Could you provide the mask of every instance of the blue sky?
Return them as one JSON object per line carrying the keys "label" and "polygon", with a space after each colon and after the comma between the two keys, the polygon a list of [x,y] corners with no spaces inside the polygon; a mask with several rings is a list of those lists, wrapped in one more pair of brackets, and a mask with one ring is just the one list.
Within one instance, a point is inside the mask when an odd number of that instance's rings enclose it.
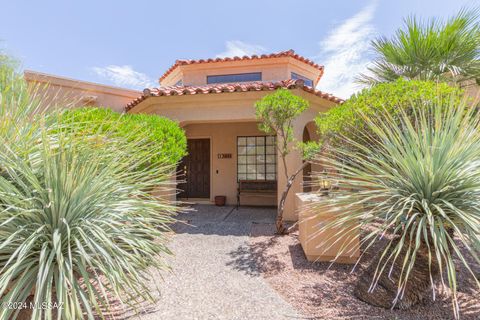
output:
{"label": "blue sky", "polygon": [[0,48],[21,60],[23,68],[89,81],[137,89],[157,85],[157,79],[177,59],[190,59],[275,52],[291,49],[325,66],[325,74],[318,88],[345,98],[359,88],[353,83],[355,75],[365,70],[365,65],[371,60],[370,40],[380,35],[390,36],[402,23],[402,18],[412,14],[424,17],[449,17],[463,6],[473,7],[480,4],[478,0],[420,0],[297,1],[272,0],[212,1],[205,0],[161,1],[86,0],[80,1],[28,1],[24,0],[8,1],[0,0],[3,15],[0,21]]}

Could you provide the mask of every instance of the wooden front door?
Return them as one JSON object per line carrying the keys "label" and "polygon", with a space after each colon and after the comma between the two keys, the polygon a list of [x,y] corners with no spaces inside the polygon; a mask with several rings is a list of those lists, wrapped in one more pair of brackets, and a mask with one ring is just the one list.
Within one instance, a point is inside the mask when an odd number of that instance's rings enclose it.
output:
{"label": "wooden front door", "polygon": [[179,169],[180,173],[183,174],[182,178],[185,182],[179,185],[180,192],[179,195],[180,198],[210,198],[210,139],[188,139],[187,143],[188,155],[182,159]]}

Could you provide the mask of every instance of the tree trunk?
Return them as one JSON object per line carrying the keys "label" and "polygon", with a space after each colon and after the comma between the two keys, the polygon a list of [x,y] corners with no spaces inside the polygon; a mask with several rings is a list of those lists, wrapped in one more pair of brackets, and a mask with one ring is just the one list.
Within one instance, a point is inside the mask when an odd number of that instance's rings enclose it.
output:
{"label": "tree trunk", "polygon": [[[357,298],[372,305],[388,309],[392,308],[403,309],[407,309],[422,301],[432,291],[430,276],[430,271],[434,280],[439,277],[439,270],[436,257],[433,253],[430,270],[428,259],[428,250],[425,244],[422,244],[417,253],[415,263],[408,279],[403,297],[394,305],[394,301],[398,291],[398,280],[402,270],[402,265],[407,252],[408,247],[406,244],[402,249],[394,264],[389,278],[389,273],[393,263],[389,262],[382,273],[376,286],[372,291],[369,291],[376,268],[383,251],[382,249],[374,258],[372,262],[361,275],[355,289],[354,293]],[[399,242],[396,239],[385,256],[389,256],[393,247]]]}
{"label": "tree trunk", "polygon": [[295,179],[300,172],[303,172],[303,170],[309,162],[305,161],[299,169],[292,175],[288,178],[287,183],[285,189],[282,194],[281,199],[279,203],[276,220],[276,229],[277,234],[283,235],[288,233],[288,229],[284,226],[283,218],[283,214],[285,205],[285,202],[291,187]]}

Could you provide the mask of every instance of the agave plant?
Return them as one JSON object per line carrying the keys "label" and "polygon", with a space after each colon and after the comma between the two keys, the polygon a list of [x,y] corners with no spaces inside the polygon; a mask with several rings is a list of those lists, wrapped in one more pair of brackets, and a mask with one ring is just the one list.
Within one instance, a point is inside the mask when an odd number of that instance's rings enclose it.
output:
{"label": "agave plant", "polygon": [[[364,253],[371,250],[379,253],[361,277],[356,289],[357,297],[376,306],[406,308],[420,301],[431,291],[435,299],[435,285],[442,284],[450,288],[455,317],[459,316],[457,297],[457,271],[454,261],[457,257],[472,276],[472,280],[480,289],[480,284],[474,272],[472,263],[479,264],[480,238],[480,117],[475,108],[464,103],[428,104],[413,103],[408,115],[404,110],[394,115],[385,109],[382,117],[371,118],[360,114],[366,125],[366,130],[358,132],[361,139],[343,138],[344,147],[320,156],[316,159],[333,174],[331,178],[338,181],[338,190],[332,190],[329,199],[312,204],[311,208],[320,218],[332,208],[336,208],[334,219],[322,226],[318,226],[319,233],[330,227],[337,231],[328,241],[344,244],[338,255],[347,254],[351,244],[359,239]],[[377,249],[380,241],[384,244],[383,249]]]}
{"label": "agave plant", "polygon": [[[172,165],[150,167],[146,162],[150,158],[145,153],[150,150],[143,141],[136,139],[115,140],[109,138],[108,134],[85,136],[76,133],[74,128],[66,128],[58,125],[56,112],[45,114],[38,112],[41,101],[33,98],[31,92],[19,77],[7,78],[0,88],[0,301],[4,307],[14,303],[30,310],[32,319],[74,319],[104,317],[111,309],[111,300],[117,300],[135,307],[140,302],[153,299],[145,279],[151,277],[153,270],[167,268],[161,254],[169,254],[165,238],[176,209],[174,205],[151,195],[150,190],[169,181]],[[16,318],[21,310],[7,307],[0,310],[0,319]]]}

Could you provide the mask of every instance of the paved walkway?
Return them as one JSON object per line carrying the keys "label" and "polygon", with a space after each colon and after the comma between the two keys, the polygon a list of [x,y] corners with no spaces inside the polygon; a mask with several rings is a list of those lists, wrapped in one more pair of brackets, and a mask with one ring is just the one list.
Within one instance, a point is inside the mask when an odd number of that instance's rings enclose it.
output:
{"label": "paved walkway", "polygon": [[141,316],[141,320],[159,319],[174,320],[193,319],[296,319],[300,318],[294,309],[268,285],[261,276],[252,272],[245,272],[235,265],[236,258],[231,254],[245,248],[252,223],[273,223],[275,213],[274,209],[251,208],[245,207],[237,211],[232,207],[219,207],[203,205],[196,205],[193,211],[180,215],[179,219],[188,221],[190,225],[178,224],[175,228],[176,234],[169,246],[176,256],[169,261],[174,273],[165,274],[164,279],[158,281],[161,293],[161,297],[152,312]]}

